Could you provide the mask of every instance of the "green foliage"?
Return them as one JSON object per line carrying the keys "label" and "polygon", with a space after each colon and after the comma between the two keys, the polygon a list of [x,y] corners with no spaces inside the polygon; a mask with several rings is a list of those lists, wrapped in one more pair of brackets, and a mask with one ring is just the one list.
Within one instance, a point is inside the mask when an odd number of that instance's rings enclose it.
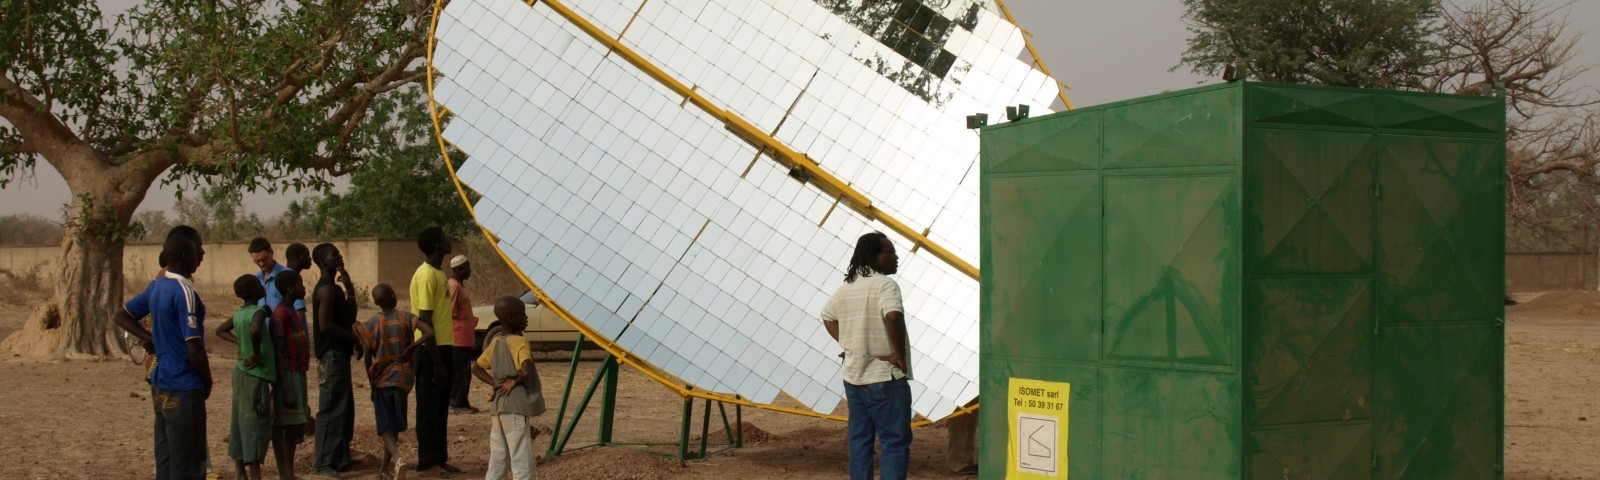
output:
{"label": "green foliage", "polygon": [[[145,161],[166,171],[164,182],[212,183],[245,190],[260,188],[270,192],[330,187],[331,177],[351,171],[393,141],[394,129],[427,130],[427,123],[398,124],[397,110],[419,108],[412,97],[401,100],[390,93],[416,84],[424,75],[421,63],[432,0],[383,0],[368,2],[194,2],[179,0],[149,0],[107,20],[94,0],[23,1],[0,0],[0,88],[0,95],[35,100],[71,135],[79,138],[113,166]],[[0,124],[0,180],[31,169],[42,145],[64,132],[17,127],[35,120],[14,112],[7,115],[12,125]]]}
{"label": "green foliage", "polygon": [[[178,216],[177,223],[191,226],[200,232],[202,238],[212,241],[229,241],[244,240],[254,237],[262,230],[263,223],[257,215],[245,213],[243,202],[243,192],[226,188],[220,184],[204,188],[198,198],[181,198],[175,206]],[[165,219],[163,214],[160,219]]]}
{"label": "green foliage", "polygon": [[129,240],[142,238],[145,234],[144,226],[136,222],[123,223],[115,208],[102,202],[96,201],[94,197],[86,194],[79,194],[64,216],[66,229],[84,232],[87,237],[78,239],[79,241],[91,239],[104,243],[119,243]]}
{"label": "green foliage", "polygon": [[409,238],[428,226],[440,226],[455,234],[470,232],[476,224],[459,198],[448,172],[435,153],[431,158],[425,155],[413,155],[374,160],[366,167],[351,176],[351,187],[346,193],[336,193],[292,203],[282,217],[289,230],[304,236],[320,238],[380,237],[387,238]]}
{"label": "green foliage", "polygon": [[[430,130],[426,131],[395,129],[388,133],[397,140],[379,147],[378,154],[372,157],[363,168],[350,176],[350,189],[344,193],[332,193],[292,204],[282,218],[287,230],[303,236],[322,238],[370,237],[409,238],[424,228],[437,225],[455,233],[463,233],[473,229],[475,222],[459,197]],[[428,121],[427,110],[418,108],[396,111],[402,125]],[[419,89],[413,93],[419,105],[427,100]],[[461,156],[454,159],[456,167],[460,165]]]}
{"label": "green foliage", "polygon": [[1436,0],[1183,0],[1193,34],[1181,62],[1200,74],[1217,77],[1229,64],[1236,67],[1240,76],[1262,81],[1376,88],[1414,88],[1439,55],[1441,47],[1434,36],[1441,30],[1441,8]]}
{"label": "green foliage", "polygon": [[[97,5],[89,1],[34,1],[0,0],[0,73],[5,79],[19,84],[42,102],[32,107],[50,111],[62,109],[61,122],[71,125],[82,125],[86,133],[106,135],[106,124],[123,109],[108,108],[104,92],[113,91],[116,80],[112,67],[117,58],[115,52],[101,47],[110,43],[110,31],[105,27]],[[0,188],[4,188],[20,174],[31,172],[36,158],[21,147],[24,139],[12,125],[0,125]],[[19,102],[16,92],[0,90],[0,102]]]}

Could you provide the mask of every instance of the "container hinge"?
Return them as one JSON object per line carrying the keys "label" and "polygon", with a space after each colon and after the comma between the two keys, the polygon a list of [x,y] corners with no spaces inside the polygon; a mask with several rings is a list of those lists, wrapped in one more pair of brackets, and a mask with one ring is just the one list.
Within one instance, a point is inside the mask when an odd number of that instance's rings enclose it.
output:
{"label": "container hinge", "polygon": [[1379,467],[1379,462],[1378,453],[1374,452],[1372,456],[1371,463],[1371,468],[1376,471]]}
{"label": "container hinge", "polygon": [[1380,326],[1379,326],[1375,324],[1372,330],[1373,335],[1376,336],[1380,336]]}
{"label": "container hinge", "polygon": [[1381,198],[1382,194],[1382,190],[1381,183],[1376,183],[1376,181],[1373,185],[1373,198]]}

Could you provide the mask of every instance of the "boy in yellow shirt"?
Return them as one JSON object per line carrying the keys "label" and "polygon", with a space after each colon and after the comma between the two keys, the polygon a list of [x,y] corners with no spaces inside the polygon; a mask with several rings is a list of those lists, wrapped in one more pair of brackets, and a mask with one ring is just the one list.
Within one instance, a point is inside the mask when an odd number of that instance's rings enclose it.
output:
{"label": "boy in yellow shirt", "polygon": [[531,348],[524,334],[528,321],[524,303],[515,297],[502,296],[495,303],[494,312],[505,333],[490,340],[472,368],[473,375],[495,389],[491,402],[491,420],[490,457],[486,478],[504,479],[509,466],[515,480],[531,480],[534,476],[533,437],[528,421],[544,411],[541,383],[531,357]]}

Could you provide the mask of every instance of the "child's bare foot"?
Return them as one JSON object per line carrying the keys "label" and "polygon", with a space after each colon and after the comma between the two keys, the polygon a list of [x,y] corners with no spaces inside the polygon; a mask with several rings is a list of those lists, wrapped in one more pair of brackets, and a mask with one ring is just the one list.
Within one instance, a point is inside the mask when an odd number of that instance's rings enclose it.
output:
{"label": "child's bare foot", "polygon": [[463,472],[463,470],[447,463],[442,463],[437,466],[443,470],[452,473],[459,473]]}
{"label": "child's bare foot", "polygon": [[436,466],[426,469],[417,471],[418,475],[427,476],[438,478],[451,478],[455,475],[441,466]]}

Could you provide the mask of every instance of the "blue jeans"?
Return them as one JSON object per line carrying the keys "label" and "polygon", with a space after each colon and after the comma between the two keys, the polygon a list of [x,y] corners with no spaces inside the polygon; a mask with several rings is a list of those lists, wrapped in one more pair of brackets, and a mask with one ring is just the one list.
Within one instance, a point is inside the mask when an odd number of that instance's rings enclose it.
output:
{"label": "blue jeans", "polygon": [[912,439],[910,423],[912,416],[910,391],[908,381],[903,378],[895,380],[865,385],[854,385],[844,382],[848,408],[849,470],[852,480],[871,480],[875,438],[881,441],[882,451],[879,461],[881,477],[886,480],[901,480],[907,477],[909,450]]}

